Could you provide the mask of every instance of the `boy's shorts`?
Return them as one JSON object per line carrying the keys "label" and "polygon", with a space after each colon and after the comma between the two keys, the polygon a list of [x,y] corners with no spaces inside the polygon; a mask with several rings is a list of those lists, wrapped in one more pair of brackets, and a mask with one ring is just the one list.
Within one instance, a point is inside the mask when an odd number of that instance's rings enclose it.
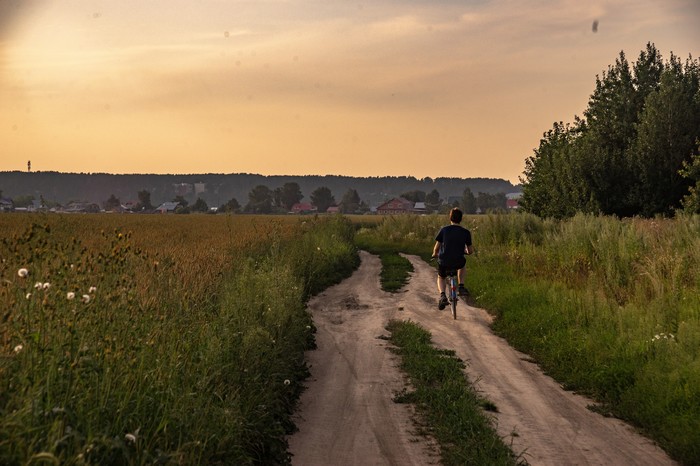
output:
{"label": "boy's shorts", "polygon": [[466,265],[466,257],[462,257],[454,262],[448,264],[444,264],[440,262],[438,264],[438,275],[443,278],[447,276],[447,272],[451,270],[458,270],[462,268]]}

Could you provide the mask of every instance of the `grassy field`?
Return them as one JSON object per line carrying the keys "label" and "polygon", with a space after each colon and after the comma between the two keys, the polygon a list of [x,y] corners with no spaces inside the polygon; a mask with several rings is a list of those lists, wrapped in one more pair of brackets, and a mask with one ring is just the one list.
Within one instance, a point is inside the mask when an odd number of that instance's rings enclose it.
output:
{"label": "grassy field", "polygon": [[[467,284],[480,305],[497,315],[495,330],[517,348],[533,356],[547,372],[570,388],[590,395],[601,403],[597,410],[630,421],[652,437],[675,458],[686,464],[700,464],[700,217],[682,217],[672,220],[619,219],[581,215],[558,223],[528,215],[511,215],[468,217],[462,223],[472,231],[477,255],[468,258]],[[437,229],[447,220],[442,217],[399,217],[388,217],[380,226],[360,228],[357,235],[357,243],[429,256]]]}
{"label": "grassy field", "polygon": [[353,227],[343,218],[288,218],[232,216],[42,215],[0,214],[0,464],[252,464],[289,462],[284,436],[293,428],[289,418],[307,373],[302,352],[313,345],[313,325],[304,305],[309,296],[348,275],[359,261],[352,243]]}

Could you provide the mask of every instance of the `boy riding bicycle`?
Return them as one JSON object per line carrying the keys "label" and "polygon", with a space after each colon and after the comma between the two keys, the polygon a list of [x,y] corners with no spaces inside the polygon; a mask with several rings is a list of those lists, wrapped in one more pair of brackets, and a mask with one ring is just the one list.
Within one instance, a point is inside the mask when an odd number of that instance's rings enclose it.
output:
{"label": "boy riding bicycle", "polygon": [[457,208],[453,208],[449,213],[450,225],[441,228],[436,237],[436,241],[433,251],[433,257],[438,257],[438,271],[437,284],[440,295],[438,307],[441,311],[449,304],[445,291],[445,279],[449,270],[457,270],[458,286],[458,292],[460,296],[468,296],[468,292],[464,285],[464,279],[466,271],[465,267],[466,263],[465,254],[469,255],[473,253],[472,240],[470,231],[460,225],[463,215],[462,211]]}

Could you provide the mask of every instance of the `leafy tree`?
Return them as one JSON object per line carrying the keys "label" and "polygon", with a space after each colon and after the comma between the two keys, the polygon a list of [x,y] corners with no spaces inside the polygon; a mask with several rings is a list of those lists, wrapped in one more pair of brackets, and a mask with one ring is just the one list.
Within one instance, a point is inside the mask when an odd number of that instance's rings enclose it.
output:
{"label": "leafy tree", "polygon": [[269,213],[272,211],[273,197],[273,193],[266,185],[257,185],[249,192],[249,201],[245,208],[246,212],[257,213]]}
{"label": "leafy tree", "polygon": [[683,178],[679,172],[690,161],[694,141],[700,134],[700,62],[689,58],[684,65],[674,55],[666,65],[653,44],[648,44],[631,67],[623,52],[601,77],[596,77],[596,86],[581,120],[577,117],[573,125],[558,123],[545,134],[533,156],[527,159],[523,182],[523,197],[520,203],[523,209],[545,217],[568,217],[579,211],[623,216],[664,214],[669,216],[680,206],[682,196],[687,193],[692,180]]}
{"label": "leafy tree", "polygon": [[190,204],[189,203],[182,195],[178,195],[171,201],[174,202],[175,202],[180,206],[184,208],[188,206]]}
{"label": "leafy tree", "polygon": [[472,192],[468,187],[464,189],[461,201],[460,203],[462,211],[466,214],[475,214],[477,207],[476,203],[476,199]]}
{"label": "leafy tree", "polygon": [[219,207],[218,211],[221,212],[228,212],[235,213],[239,212],[241,207],[237,200],[233,198],[226,203]]}
{"label": "leafy tree", "polygon": [[679,63],[672,56],[670,66],[663,72],[658,89],[649,94],[638,125],[638,135],[630,153],[630,157],[634,171],[639,181],[634,192],[639,212],[646,217],[659,213],[670,215],[681,205],[681,199],[688,191],[690,181],[680,174],[685,162],[689,164],[700,125],[700,106],[692,100],[698,91],[698,73],[691,70],[684,74]]}
{"label": "leafy tree", "polygon": [[361,201],[360,197],[357,191],[351,188],[352,189],[348,189],[341,200],[340,209],[342,213],[356,213],[360,207]]}
{"label": "leafy tree", "polygon": [[425,198],[426,208],[430,210],[434,211],[439,209],[442,203],[439,192],[435,189],[434,189],[428,193]]}
{"label": "leafy tree", "polygon": [[142,190],[137,193],[138,199],[139,200],[136,209],[140,211],[147,210],[152,210],[153,206],[151,203],[151,193],[147,190]]}
{"label": "leafy tree", "polygon": [[689,187],[688,194],[683,197],[682,204],[685,211],[692,214],[700,214],[700,138],[696,144],[696,150],[691,162],[684,162],[683,167],[680,174],[694,184]]}
{"label": "leafy tree", "polygon": [[420,190],[413,190],[411,191],[405,192],[401,194],[401,197],[413,202],[424,202],[426,198],[426,194],[424,191]]}
{"label": "leafy tree", "polygon": [[286,182],[282,187],[275,190],[278,198],[276,204],[283,207],[288,211],[290,211],[293,205],[299,202],[303,197],[299,184],[295,182]]}
{"label": "leafy tree", "polygon": [[120,200],[113,194],[111,194],[109,198],[104,202],[104,209],[108,211],[112,211],[116,209],[120,208],[121,204]]}
{"label": "leafy tree", "polygon": [[317,209],[321,213],[326,212],[331,205],[335,204],[335,200],[330,189],[327,187],[323,186],[314,190],[311,194],[310,198],[312,203]]}
{"label": "leafy tree", "polygon": [[209,208],[207,203],[202,199],[198,197],[194,204],[191,206],[191,210],[197,212],[208,212]]}
{"label": "leafy tree", "polygon": [[479,193],[476,199],[476,203],[478,208],[483,212],[498,210],[506,210],[506,201],[507,199],[504,193],[491,194],[489,193]]}

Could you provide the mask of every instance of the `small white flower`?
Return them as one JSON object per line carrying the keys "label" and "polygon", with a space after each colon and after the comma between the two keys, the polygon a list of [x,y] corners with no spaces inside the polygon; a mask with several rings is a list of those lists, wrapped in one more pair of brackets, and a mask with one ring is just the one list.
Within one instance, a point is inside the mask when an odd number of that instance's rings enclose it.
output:
{"label": "small white flower", "polygon": [[127,433],[126,435],[125,433],[125,440],[131,443],[136,443],[137,438],[136,437],[135,435],[131,433]]}
{"label": "small white flower", "polygon": [[289,379],[285,379],[284,381],[284,385],[290,385],[290,383],[291,383]]}
{"label": "small white flower", "polygon": [[316,248],[318,249],[316,250],[321,251],[321,248],[319,247]]}
{"label": "small white flower", "polygon": [[32,295],[31,293],[27,293],[26,295],[26,299],[28,300],[30,299]]}
{"label": "small white flower", "polygon": [[82,302],[87,303],[89,303],[90,299],[90,296],[88,294],[84,294],[83,296],[82,294]]}
{"label": "small white flower", "polygon": [[36,282],[34,286],[34,288],[40,290],[38,289],[42,289],[43,285],[43,283],[41,282]]}
{"label": "small white flower", "polygon": [[42,286],[43,290],[48,290],[51,286],[52,285],[48,282],[44,282]]}
{"label": "small white flower", "polygon": [[23,349],[23,345],[21,344],[19,344],[14,347],[14,352],[17,353],[21,352]]}
{"label": "small white flower", "polygon": [[69,300],[73,300],[75,297],[75,293],[73,292],[68,292],[66,296],[67,299]]}
{"label": "small white flower", "polygon": [[92,294],[96,292],[97,290],[98,289],[94,286],[92,286],[90,287],[88,292]]}
{"label": "small white flower", "polygon": [[27,269],[25,268],[20,268],[18,271],[18,275],[20,278],[24,278],[28,276],[29,273]]}

